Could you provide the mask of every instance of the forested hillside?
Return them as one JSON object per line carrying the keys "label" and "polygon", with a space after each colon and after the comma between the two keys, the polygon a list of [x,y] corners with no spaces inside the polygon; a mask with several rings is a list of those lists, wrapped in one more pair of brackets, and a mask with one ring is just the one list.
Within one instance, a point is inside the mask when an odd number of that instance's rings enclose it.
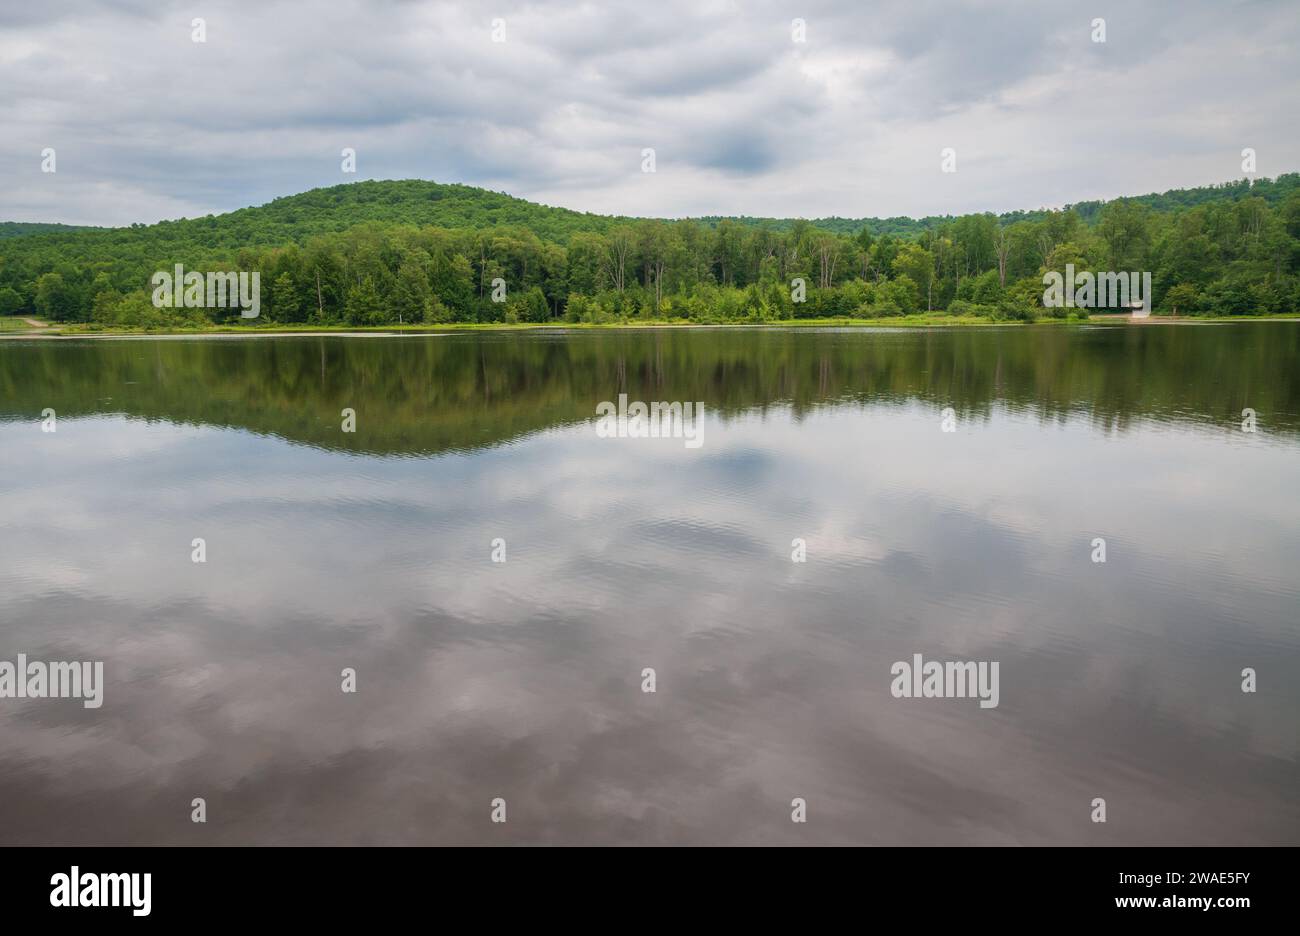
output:
{"label": "forested hillside", "polygon": [[52,223],[0,222],[0,239],[5,238],[56,232],[69,232],[89,229],[79,226]]}
{"label": "forested hillside", "polygon": [[[1155,307],[1180,314],[1252,314],[1300,311],[1300,173],[1282,176],[1045,210],[921,219],[790,219],[712,218],[678,221],[610,217],[548,207],[472,187],[415,180],[355,183],[320,189],[222,215],[111,229],[76,229],[50,225],[0,225],[0,315],[35,314],[57,321],[155,327],[239,320],[239,309],[155,308],[149,277],[178,263],[191,271],[258,271],[261,279],[261,322],[373,325],[401,322],[612,321],[667,319],[713,322],[894,315],[931,310],[1015,320],[1067,311],[1041,309],[1042,275],[1050,270],[1152,271]],[[806,283],[806,301],[795,301],[791,283]]]}

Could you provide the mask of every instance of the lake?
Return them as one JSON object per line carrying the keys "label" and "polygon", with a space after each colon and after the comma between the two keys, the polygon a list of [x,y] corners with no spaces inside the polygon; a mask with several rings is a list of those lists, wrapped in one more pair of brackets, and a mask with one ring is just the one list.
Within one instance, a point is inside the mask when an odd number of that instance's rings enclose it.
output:
{"label": "lake", "polygon": [[[410,336],[0,341],[0,661],[102,661],[102,706],[71,699],[0,698],[0,843],[433,843],[1296,844],[1300,827],[1300,325],[1262,322],[1237,325],[484,332]],[[998,663],[998,699],[898,697],[893,666],[923,660]],[[598,407],[627,400],[692,402],[698,442],[597,432]]]}

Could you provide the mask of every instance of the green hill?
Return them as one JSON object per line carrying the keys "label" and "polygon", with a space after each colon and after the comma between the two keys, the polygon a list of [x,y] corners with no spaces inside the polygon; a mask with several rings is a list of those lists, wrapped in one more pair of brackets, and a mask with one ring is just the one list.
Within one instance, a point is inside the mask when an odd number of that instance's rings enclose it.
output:
{"label": "green hill", "polygon": [[[680,319],[710,321],[898,314],[929,309],[1012,318],[1034,317],[1044,269],[1152,270],[1157,301],[1186,312],[1289,312],[1300,306],[1300,173],[1245,181],[1048,209],[931,218],[791,219],[718,217],[673,221],[606,216],[547,206],[475,187],[419,180],[366,181],[318,189],[220,215],[109,229],[14,223],[0,224],[0,315],[37,314],[55,321],[151,326],[201,325],[240,318],[228,309],[158,309],[151,301],[150,276],[180,263],[192,271],[257,270],[264,296],[261,321],[365,324],[397,322]],[[792,298],[796,278],[812,289],[805,301]],[[492,302],[492,282],[505,283],[506,301]]]}
{"label": "green hill", "polygon": [[204,237],[212,244],[246,245],[300,242],[313,235],[343,231],[365,222],[474,229],[510,226],[528,229],[544,240],[563,242],[575,231],[604,231],[622,219],[537,204],[508,195],[470,186],[419,180],[389,181],[364,181],[311,190],[300,194],[278,198],[265,205],[241,209],[222,215],[163,223],[176,226],[180,235]]}
{"label": "green hill", "polygon": [[38,234],[79,231],[93,229],[88,227],[53,223],[5,222],[0,222],[0,239]]}

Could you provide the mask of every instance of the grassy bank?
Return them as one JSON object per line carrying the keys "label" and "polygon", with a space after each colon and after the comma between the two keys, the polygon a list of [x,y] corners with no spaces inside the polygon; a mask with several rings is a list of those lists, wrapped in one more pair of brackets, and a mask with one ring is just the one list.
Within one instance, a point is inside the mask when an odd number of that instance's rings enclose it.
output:
{"label": "grassy bank", "polygon": [[589,330],[631,328],[762,328],[889,327],[893,328],[1048,325],[1107,324],[1193,324],[1272,320],[1300,322],[1300,313],[1251,316],[1153,316],[1147,320],[1134,320],[1126,315],[1102,315],[1089,318],[1041,318],[1033,323],[992,319],[981,316],[922,313],[913,315],[870,318],[835,318],[707,323],[679,320],[632,319],[605,323],[575,323],[559,321],[548,323],[458,323],[387,325],[379,326],[284,324],[229,324],[195,328],[135,328],[89,324],[67,324],[37,328],[21,317],[0,317],[0,333],[68,337],[85,337],[131,335],[187,335],[234,334],[242,335],[447,333],[452,332],[545,330]]}
{"label": "grassy bank", "polygon": [[[596,323],[559,321],[544,323],[428,323],[373,326],[290,324],[226,324],[195,328],[166,327],[149,329],[89,324],[62,324],[41,333],[66,337],[77,336],[153,334],[162,335],[244,334],[251,335],[263,334],[430,333],[488,331],[553,330],[588,330],[630,328],[747,328],[780,327],[814,328],[821,327],[923,327],[1016,325],[1024,323],[1012,321],[998,321],[985,317],[928,313],[912,315],[871,318],[852,318],[848,317],[715,323],[662,319],[641,319]],[[34,334],[39,331],[17,320],[22,329]],[[1052,319],[1043,321],[1065,324],[1065,320]]]}
{"label": "grassy bank", "polygon": [[0,316],[0,333],[31,331],[39,330],[22,317],[12,316]]}

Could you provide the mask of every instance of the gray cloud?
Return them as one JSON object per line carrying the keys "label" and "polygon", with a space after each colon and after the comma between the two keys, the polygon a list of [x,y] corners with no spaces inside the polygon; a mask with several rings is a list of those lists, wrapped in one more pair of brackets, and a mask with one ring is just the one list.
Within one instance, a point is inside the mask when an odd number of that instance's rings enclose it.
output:
{"label": "gray cloud", "polygon": [[[1092,11],[1064,2],[991,4],[775,2],[551,3],[301,3],[236,1],[218,4],[57,3],[7,10],[0,18],[0,175],[0,219],[120,224],[229,210],[318,186],[364,178],[425,178],[466,182],[583,210],[670,216],[709,214],[878,216],[1024,208],[1226,180],[1238,174],[1241,148],[1255,147],[1261,173],[1271,175],[1300,168],[1300,147],[1291,113],[1300,85],[1300,23],[1282,3],[1100,3]],[[358,150],[358,175],[341,174],[339,151],[347,145]],[[655,147],[659,171],[651,178],[639,171],[642,147]],[[958,173],[939,174],[939,149],[957,149]],[[40,152],[55,146],[59,173],[40,173]],[[207,19],[207,43],[190,41],[190,20]],[[1093,17],[1107,20],[1107,43],[1090,41]],[[792,18],[807,22],[807,43],[791,42]],[[505,19],[505,43],[492,42],[493,17]]]}

